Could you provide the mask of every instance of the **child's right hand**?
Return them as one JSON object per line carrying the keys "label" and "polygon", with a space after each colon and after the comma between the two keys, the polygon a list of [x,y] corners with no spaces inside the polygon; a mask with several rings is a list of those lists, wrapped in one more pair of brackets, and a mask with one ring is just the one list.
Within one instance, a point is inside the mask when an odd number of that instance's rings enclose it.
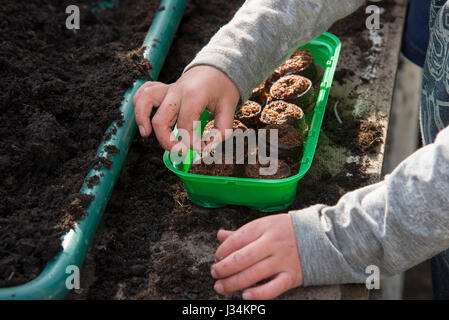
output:
{"label": "child's right hand", "polygon": [[[214,287],[218,293],[225,294],[244,289],[243,296],[244,300],[264,300],[274,298],[286,291],[303,284],[303,273],[292,220],[289,214],[280,214],[265,217],[252,221],[235,231],[220,230],[217,235],[218,239],[221,243],[215,254],[216,263],[211,268],[212,277],[217,280]],[[270,278],[269,282],[253,287],[256,283]]]}
{"label": "child's right hand", "polygon": [[[178,143],[172,133],[172,128],[176,122],[179,129],[185,129],[190,135],[190,146],[192,149],[194,140],[198,138],[194,132],[193,121],[199,121],[201,115],[206,107],[215,115],[215,125],[224,138],[224,130],[232,128],[234,113],[240,97],[239,90],[228,76],[216,68],[204,65],[194,67],[186,72],[174,83],[169,85],[159,82],[147,82],[137,91],[133,99],[137,124],[142,137],[147,137],[154,131],[159,142],[165,150],[170,150]],[[158,107],[158,110],[150,121],[150,117],[153,107]],[[204,143],[200,144],[204,148]]]}

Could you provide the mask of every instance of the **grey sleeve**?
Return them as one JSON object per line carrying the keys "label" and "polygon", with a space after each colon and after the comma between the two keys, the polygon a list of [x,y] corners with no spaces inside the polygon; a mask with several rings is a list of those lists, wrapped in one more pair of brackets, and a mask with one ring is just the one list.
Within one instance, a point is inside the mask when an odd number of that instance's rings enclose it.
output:
{"label": "grey sleeve", "polygon": [[365,272],[367,265],[378,265],[382,276],[390,276],[401,272],[427,259],[449,247],[449,126],[437,136],[436,142],[419,150],[405,160],[389,175],[383,181],[347,194],[340,199],[336,206],[330,207],[319,205],[290,213],[294,226],[303,269],[305,286],[327,284],[364,283],[368,275]]}
{"label": "grey sleeve", "polygon": [[365,1],[363,0],[247,0],[230,22],[219,30],[205,47],[201,50],[190,64],[186,67],[185,71],[197,65],[211,65],[222,71],[230,77],[239,89],[242,101],[246,101],[252,90],[265,80],[274,70],[280,64],[287,59],[297,47],[306,43],[325,31],[337,20],[351,13]]}

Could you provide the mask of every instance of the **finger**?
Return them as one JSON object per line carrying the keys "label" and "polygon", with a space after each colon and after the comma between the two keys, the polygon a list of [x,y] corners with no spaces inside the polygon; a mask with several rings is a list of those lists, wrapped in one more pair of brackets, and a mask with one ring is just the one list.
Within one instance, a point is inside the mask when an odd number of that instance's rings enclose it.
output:
{"label": "finger", "polygon": [[174,146],[178,143],[177,139],[174,137],[173,133],[172,128],[176,122],[178,116],[180,105],[180,96],[177,90],[173,90],[169,89],[164,99],[155,115],[153,116],[152,123],[154,131],[159,142],[164,149],[170,152]]}
{"label": "finger", "polygon": [[227,257],[231,253],[242,248],[252,242],[258,239],[263,233],[263,229],[259,227],[258,219],[243,226],[236,231],[225,240],[218,248],[215,254],[215,260],[220,261]]}
{"label": "finger", "polygon": [[225,229],[220,229],[217,234],[217,238],[220,242],[221,243],[227,239],[228,237],[234,233],[234,231],[224,230]]}
{"label": "finger", "polygon": [[134,109],[136,118],[136,122],[138,126],[141,136],[146,137],[150,135],[152,130],[152,127],[150,122],[150,118],[153,107],[158,107],[163,100],[167,91],[167,86],[154,85],[154,86],[144,88],[139,98],[133,99],[134,103]]}
{"label": "finger", "polygon": [[180,129],[186,130],[190,138],[190,140],[187,145],[194,150],[201,151],[201,141],[200,137],[196,134],[196,127],[200,124],[199,121],[202,113],[206,107],[208,99],[199,94],[184,94],[182,99],[181,106],[178,117],[177,128]]}
{"label": "finger", "polygon": [[221,134],[223,141],[227,138],[232,134],[232,130],[234,118],[235,107],[228,103],[222,103],[215,109],[215,117],[214,119],[215,123],[215,127]]}
{"label": "finger", "polygon": [[272,276],[276,273],[275,268],[276,267],[274,258],[270,257],[261,261],[237,274],[225,279],[220,280],[215,283],[214,288],[218,293],[222,294],[226,294],[231,293],[235,291],[250,287],[258,282],[263,280]]}
{"label": "finger", "polygon": [[267,251],[267,246],[262,237],[256,241],[252,242],[243,248],[232,253],[222,260],[212,266],[212,276],[217,279],[226,278],[238,273],[263,260],[272,254],[268,249]]}
{"label": "finger", "polygon": [[151,88],[151,87],[164,85],[166,85],[160,82],[148,81],[149,82],[145,82],[136,92],[133,97],[133,103],[134,107],[137,99],[138,100],[142,94],[144,94],[148,89],[146,88]]}
{"label": "finger", "polygon": [[214,128],[207,131],[209,132],[205,133],[203,132],[201,148],[202,152],[200,153],[203,155],[209,155],[214,153],[217,149],[218,146],[220,151],[220,146],[223,140],[223,138],[222,134],[218,129]]}
{"label": "finger", "polygon": [[150,119],[151,114],[154,104],[149,100],[152,98],[141,98],[136,101],[134,110],[137,124],[141,137],[147,137],[151,134],[152,130]]}
{"label": "finger", "polygon": [[265,300],[272,299],[280,295],[289,289],[293,288],[293,282],[291,276],[286,272],[282,272],[277,275],[270,281],[266,283],[261,285],[244,291],[243,295],[243,299],[248,300]]}

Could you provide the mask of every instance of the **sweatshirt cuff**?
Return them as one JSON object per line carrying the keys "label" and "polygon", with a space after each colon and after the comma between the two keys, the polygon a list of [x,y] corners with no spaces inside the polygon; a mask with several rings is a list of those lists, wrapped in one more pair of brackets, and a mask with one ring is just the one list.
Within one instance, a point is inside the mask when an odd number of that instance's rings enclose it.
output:
{"label": "sweatshirt cuff", "polygon": [[245,77],[243,72],[241,66],[237,63],[235,58],[231,59],[227,57],[223,54],[214,50],[207,50],[203,49],[203,50],[199,52],[192,62],[184,69],[184,73],[195,66],[204,65],[212,66],[221,71],[225,74],[231,79],[238,89],[240,94],[240,104],[244,103],[250,96],[254,87],[252,83],[249,83],[248,77]]}
{"label": "sweatshirt cuff", "polygon": [[344,284],[353,283],[364,283],[367,276],[363,272],[354,270],[347,262],[341,253],[333,244],[326,233],[326,221],[321,216],[321,211],[327,207],[323,205],[317,205],[301,210],[289,212],[293,223],[303,272],[303,286],[328,285]]}

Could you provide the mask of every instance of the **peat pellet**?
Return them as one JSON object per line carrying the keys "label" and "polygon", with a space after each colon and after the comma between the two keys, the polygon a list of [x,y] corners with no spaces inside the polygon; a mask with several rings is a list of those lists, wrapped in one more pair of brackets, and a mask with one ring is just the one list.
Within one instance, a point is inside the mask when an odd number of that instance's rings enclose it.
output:
{"label": "peat pellet", "polygon": [[262,165],[260,163],[252,164],[247,165],[245,169],[245,177],[255,179],[283,179],[288,177],[292,174],[290,168],[286,162],[282,160],[279,160],[276,170],[273,174],[263,175],[261,173],[261,168],[269,168],[270,164]]}
{"label": "peat pellet", "polygon": [[267,125],[272,124],[287,124],[296,125],[299,127],[304,127],[306,126],[304,117],[304,113],[301,108],[294,104],[286,102],[281,100],[277,100],[272,102],[264,108],[261,114],[260,120],[262,123]]}
{"label": "peat pellet", "polygon": [[293,162],[295,161],[289,160],[286,161],[289,166],[291,171],[291,175],[293,176],[299,173],[301,166],[301,162],[299,161]]}
{"label": "peat pellet", "polygon": [[[235,154],[237,149],[236,142],[238,140],[233,138],[237,136],[238,130],[236,133],[236,130],[240,129],[242,133],[243,132],[247,131],[248,129],[242,122],[238,120],[234,120],[232,129],[234,130],[233,134],[227,138],[227,140],[231,138],[234,139],[233,144],[234,155]],[[212,129],[216,127],[215,126],[214,120],[211,120],[205,127],[203,131],[203,137],[207,136]],[[248,143],[247,139],[245,139],[244,150],[245,159],[247,158],[248,148]],[[225,146],[226,140],[221,143],[222,144],[217,146],[217,148],[222,148],[222,150],[225,150]]]}
{"label": "peat pellet", "polygon": [[304,137],[302,133],[298,129],[291,125],[285,124],[272,124],[264,127],[267,132],[266,133],[267,140],[269,141],[272,130],[277,130],[278,142],[280,145],[284,145],[288,147],[298,147],[303,145],[304,141]]}
{"label": "peat pellet", "polygon": [[294,99],[306,92],[310,86],[310,80],[304,77],[295,75],[289,75],[281,78],[273,84],[271,88],[270,93],[273,98],[281,100]]}
{"label": "peat pellet", "polygon": [[266,105],[270,95],[270,88],[272,83],[270,81],[266,81],[253,90],[249,100],[254,101],[258,103],[262,106]]}
{"label": "peat pellet", "polygon": [[315,102],[315,92],[312,81],[304,77],[296,75],[289,75],[281,78],[275,82],[271,88],[270,92],[272,100],[283,100],[287,102],[295,104],[301,107],[306,113],[310,113],[313,109]]}
{"label": "peat pellet", "polygon": [[[216,150],[207,149],[203,152],[202,157],[206,157],[213,156],[216,152],[223,153],[223,164],[225,157],[224,153],[226,150],[226,146],[230,139],[232,139],[232,154],[234,159],[234,163],[239,164],[246,163],[251,154],[251,158],[255,151],[257,142],[257,138],[254,133],[254,137],[252,139],[250,138],[251,134],[247,137],[245,131],[250,130],[243,123],[238,120],[234,120],[233,127],[233,134],[216,146],[214,146]],[[214,124],[210,122],[205,128],[204,132],[208,135],[208,132],[214,128]],[[243,146],[239,146],[238,144],[242,143],[243,141]]]}
{"label": "peat pellet", "polygon": [[[238,120],[234,120],[232,129],[235,130],[240,129],[243,131],[249,130],[248,129],[248,127],[240,121]],[[213,119],[212,121],[208,122],[205,127],[203,131],[203,136],[205,136],[210,133],[211,129],[215,129],[219,130],[215,127],[215,122]]]}
{"label": "peat pellet", "polygon": [[276,69],[272,76],[272,79],[275,80],[280,78],[286,75],[298,75],[303,76],[313,81],[314,81],[317,75],[317,71],[314,59],[309,50],[296,50],[288,60]]}
{"label": "peat pellet", "polygon": [[237,112],[235,116],[238,120],[249,128],[253,128],[256,129],[260,127],[261,125],[260,119],[260,115],[262,110],[262,106],[258,103],[253,101],[247,101]]}
{"label": "peat pellet", "polygon": [[278,158],[286,161],[293,164],[299,161],[304,143],[304,134],[296,128],[290,125],[284,124],[273,124],[262,128],[266,130],[266,150],[270,150],[270,137],[274,132],[274,130],[277,130],[278,141],[277,152]]}

